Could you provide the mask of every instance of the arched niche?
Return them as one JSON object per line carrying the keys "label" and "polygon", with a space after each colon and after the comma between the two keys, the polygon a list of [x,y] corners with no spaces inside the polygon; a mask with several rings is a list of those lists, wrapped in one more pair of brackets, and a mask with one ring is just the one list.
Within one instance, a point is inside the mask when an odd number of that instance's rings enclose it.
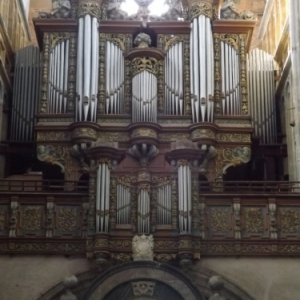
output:
{"label": "arched niche", "polygon": [[82,297],[81,300],[110,300],[117,299],[121,300],[154,299],[159,300],[163,299],[182,300],[188,299],[191,300],[205,300],[205,299],[200,291],[182,272],[175,268],[166,264],[162,264],[155,262],[150,262],[143,261],[139,262],[135,262],[127,263],[111,268],[96,278],[89,288]]}

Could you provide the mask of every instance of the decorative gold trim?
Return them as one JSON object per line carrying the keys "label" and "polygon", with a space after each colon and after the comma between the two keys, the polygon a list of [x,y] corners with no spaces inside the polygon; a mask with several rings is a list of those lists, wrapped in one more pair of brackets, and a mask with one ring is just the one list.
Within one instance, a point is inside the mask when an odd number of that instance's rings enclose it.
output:
{"label": "decorative gold trim", "polygon": [[80,0],[78,6],[78,18],[80,18],[88,14],[98,19],[101,15],[101,8],[100,4],[96,1],[90,0]]}
{"label": "decorative gold trim", "polygon": [[157,76],[159,72],[159,61],[154,58],[138,57],[134,59],[133,60],[131,64],[131,70],[132,78],[141,72],[145,70]]}
{"label": "decorative gold trim", "polygon": [[211,19],[213,18],[213,9],[212,4],[205,2],[201,2],[199,3],[193,3],[191,7],[189,12],[190,18],[191,20],[201,15],[203,15]]}

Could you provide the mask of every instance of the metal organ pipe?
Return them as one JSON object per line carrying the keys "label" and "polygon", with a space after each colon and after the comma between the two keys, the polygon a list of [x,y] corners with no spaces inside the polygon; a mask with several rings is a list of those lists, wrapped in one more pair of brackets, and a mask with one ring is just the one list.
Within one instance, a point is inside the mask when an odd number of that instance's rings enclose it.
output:
{"label": "metal organ pipe", "polygon": [[255,135],[261,137],[261,144],[269,144],[276,143],[276,124],[275,101],[274,72],[274,65],[272,56],[260,49],[254,49],[249,53],[247,62],[248,68],[248,89],[250,108]]}
{"label": "metal organ pipe", "polygon": [[108,40],[106,43],[106,101],[106,105],[105,114],[120,114],[124,113],[124,79],[125,81],[124,72],[124,66],[125,62],[122,51],[119,46],[114,43]]}
{"label": "metal organ pipe", "polygon": [[96,203],[96,207],[97,211],[96,220],[96,228],[97,232],[102,232],[107,233],[109,229],[109,209],[110,201],[109,203],[110,191],[110,170],[107,164],[103,163],[98,166],[97,175],[97,180]]}
{"label": "metal organ pipe", "polygon": [[192,207],[191,172],[191,168],[187,165],[181,165],[178,169],[178,198],[179,204],[178,202],[179,214],[179,225],[180,233],[191,233],[192,227]]}
{"label": "metal organ pipe", "polygon": [[11,127],[11,141],[34,141],[34,132],[35,116],[38,110],[40,85],[40,74],[41,70],[40,61],[40,53],[37,47],[33,46],[29,46],[16,52],[15,73],[12,104]]}
{"label": "metal organ pipe", "polygon": [[132,118],[133,122],[157,122],[157,77],[153,74],[146,70],[144,70],[134,76],[132,80],[133,81],[132,88],[132,106],[133,114]]}
{"label": "metal organ pipe", "polygon": [[58,114],[67,112],[67,97],[68,85],[69,63],[69,38],[58,43],[52,48],[50,52],[49,67],[49,72],[48,95],[48,107],[47,109],[48,113]]}
{"label": "metal organ pipe", "polygon": [[120,183],[117,186],[117,224],[130,224],[131,220],[130,215],[130,199],[131,195],[130,188]]}
{"label": "metal organ pipe", "polygon": [[165,95],[166,99],[165,110],[166,114],[173,115],[183,115],[183,43],[180,41],[169,48],[166,55],[165,64]]}
{"label": "metal organ pipe", "polygon": [[171,187],[169,184],[162,187],[158,188],[157,195],[157,224],[162,225],[171,225]]}
{"label": "metal organ pipe", "polygon": [[240,98],[239,65],[239,56],[235,48],[227,43],[221,40],[221,66],[222,82],[221,86],[222,90],[222,111],[223,115],[240,115],[241,111],[240,112],[241,107],[240,102],[241,96]]}
{"label": "metal organ pipe", "polygon": [[138,195],[138,233],[148,234],[150,231],[150,197],[147,189],[141,189]]}
{"label": "metal organ pipe", "polygon": [[99,58],[99,45],[98,22],[96,17],[87,14],[79,19],[78,39],[77,52],[77,69],[76,90],[77,94],[76,109],[76,121],[89,121],[96,122],[97,108],[98,80]]}
{"label": "metal organ pipe", "polygon": [[191,88],[192,100],[191,98],[192,110],[192,119],[194,123],[201,122],[213,122],[213,106],[214,84],[214,52],[212,31],[211,24],[211,20],[203,15],[201,15],[193,19],[191,26],[190,52],[191,68],[190,67]]}

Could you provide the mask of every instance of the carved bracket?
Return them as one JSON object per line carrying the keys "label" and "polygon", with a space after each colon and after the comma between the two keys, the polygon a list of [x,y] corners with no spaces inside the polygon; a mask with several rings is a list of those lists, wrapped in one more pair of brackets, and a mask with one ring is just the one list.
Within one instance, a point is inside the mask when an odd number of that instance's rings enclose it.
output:
{"label": "carved bracket", "polygon": [[40,145],[37,148],[37,157],[40,161],[50,163],[54,165],[56,165],[60,167],[63,174],[65,171],[65,165],[64,167],[65,161],[66,150],[64,147],[58,146],[46,145],[48,146]]}

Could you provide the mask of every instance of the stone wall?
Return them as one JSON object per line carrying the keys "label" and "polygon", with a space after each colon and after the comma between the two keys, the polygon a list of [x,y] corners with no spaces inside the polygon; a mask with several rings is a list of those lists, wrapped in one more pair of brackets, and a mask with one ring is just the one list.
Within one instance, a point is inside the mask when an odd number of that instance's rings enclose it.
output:
{"label": "stone wall", "polygon": [[[208,270],[211,275],[217,274],[223,277],[226,281],[231,283],[244,291],[255,300],[279,300],[298,299],[300,293],[299,276],[299,268],[300,258],[236,258],[232,257],[214,258],[202,258],[192,269],[188,274],[198,286],[203,286],[203,278],[202,273],[204,269]],[[7,300],[15,299],[22,300],[34,300],[38,299],[52,288],[63,281],[66,276],[77,275],[90,270],[90,264],[86,258],[71,258],[56,256],[1,256],[0,263],[3,276],[0,282],[0,300]]]}

